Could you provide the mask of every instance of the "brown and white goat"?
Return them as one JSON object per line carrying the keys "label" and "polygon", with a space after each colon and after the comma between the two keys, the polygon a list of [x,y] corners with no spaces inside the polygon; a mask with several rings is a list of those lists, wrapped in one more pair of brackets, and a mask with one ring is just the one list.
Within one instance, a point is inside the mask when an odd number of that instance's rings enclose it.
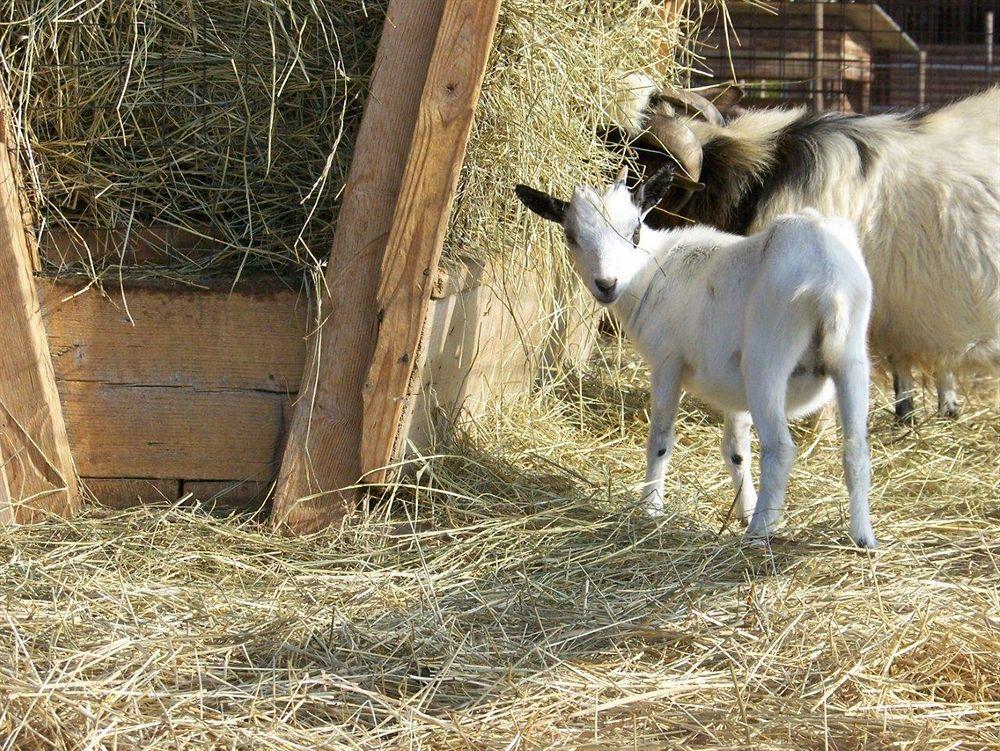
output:
{"label": "brown and white goat", "polygon": [[921,367],[936,373],[940,413],[957,415],[958,406],[952,372],[967,367],[994,370],[1000,365],[1000,86],[935,111],[868,116],[810,112],[803,108],[746,110],[736,107],[738,89],[722,90],[716,105],[691,92],[663,91],[644,75],[630,75],[617,117],[625,138],[648,173],[671,160],[685,171],[689,185],[675,187],[647,220],[653,227],[669,227],[692,221],[742,235],[754,234],[779,215],[810,207],[855,221],[875,291],[869,340],[873,351],[886,357],[894,373],[897,416],[911,418],[911,368]]}

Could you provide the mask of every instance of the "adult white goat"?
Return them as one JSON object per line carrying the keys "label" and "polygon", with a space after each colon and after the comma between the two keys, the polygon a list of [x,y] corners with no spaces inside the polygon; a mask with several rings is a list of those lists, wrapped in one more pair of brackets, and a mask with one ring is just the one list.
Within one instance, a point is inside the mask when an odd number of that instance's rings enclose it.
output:
{"label": "adult white goat", "polygon": [[[777,218],[759,233],[745,238],[706,227],[660,231],[641,226],[643,218],[671,185],[674,167],[666,165],[633,193],[626,187],[624,174],[602,195],[587,187],[577,187],[569,203],[525,186],[517,186],[517,196],[532,211],[563,226],[576,270],[600,304],[610,305],[651,370],[651,420],[644,491],[654,509],[662,511],[664,474],[675,439],[674,424],[682,387],[724,412],[723,457],[741,501],[740,517],[749,521],[748,538],[769,537],[780,513],[795,452],[787,424],[787,417],[809,413],[829,401],[835,388],[844,433],[844,465],[850,497],[850,536],[860,547],[876,547],[869,517],[870,462],[866,431],[869,373],[865,334],[871,306],[871,286],[852,225],[843,220],[824,219],[814,210]],[[751,415],[761,441],[761,493],[756,498],[749,465]]]}
{"label": "adult white goat", "polygon": [[872,350],[887,357],[894,374],[897,416],[913,419],[911,367],[922,367],[937,374],[939,413],[953,417],[959,410],[952,371],[967,367],[990,370],[1000,367],[1000,87],[934,111],[872,116],[807,112],[804,108],[744,110],[734,106],[740,95],[736,87],[708,92],[717,106],[691,92],[663,91],[644,75],[629,76],[618,119],[649,174],[667,159],[675,160],[690,179],[706,186],[700,193],[675,188],[648,220],[654,227],[677,226],[680,212],[689,220],[739,234],[755,233],[779,215],[812,206],[825,215],[846,217],[856,224],[875,292],[870,339]]}

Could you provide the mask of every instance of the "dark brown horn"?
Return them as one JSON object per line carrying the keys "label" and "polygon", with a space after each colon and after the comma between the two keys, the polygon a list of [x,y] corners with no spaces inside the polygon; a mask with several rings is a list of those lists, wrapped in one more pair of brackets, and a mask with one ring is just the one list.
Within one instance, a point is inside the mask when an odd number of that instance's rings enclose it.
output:
{"label": "dark brown horn", "polygon": [[699,180],[701,173],[703,158],[703,153],[701,144],[690,128],[677,118],[655,117],[649,124],[646,134],[646,140],[673,157],[684,171],[684,176],[694,182]]}
{"label": "dark brown horn", "polygon": [[655,96],[660,99],[669,103],[679,112],[691,115],[699,115],[712,124],[719,126],[725,126],[725,119],[713,103],[704,97],[694,92],[677,89],[664,90]]}

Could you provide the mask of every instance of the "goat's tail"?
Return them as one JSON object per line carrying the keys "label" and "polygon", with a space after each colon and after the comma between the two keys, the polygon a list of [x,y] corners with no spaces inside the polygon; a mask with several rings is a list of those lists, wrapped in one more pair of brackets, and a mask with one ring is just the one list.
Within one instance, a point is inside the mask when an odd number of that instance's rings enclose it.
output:
{"label": "goat's tail", "polygon": [[834,291],[819,297],[819,310],[821,317],[821,323],[820,352],[823,362],[829,365],[838,362],[844,352],[849,334],[851,322],[850,317],[851,308],[850,303],[842,291]]}
{"label": "goat's tail", "polygon": [[647,120],[650,101],[660,90],[659,86],[647,75],[634,72],[627,75],[623,80],[622,88],[613,102],[611,108],[611,114],[617,126],[633,137],[637,136],[644,130]]}

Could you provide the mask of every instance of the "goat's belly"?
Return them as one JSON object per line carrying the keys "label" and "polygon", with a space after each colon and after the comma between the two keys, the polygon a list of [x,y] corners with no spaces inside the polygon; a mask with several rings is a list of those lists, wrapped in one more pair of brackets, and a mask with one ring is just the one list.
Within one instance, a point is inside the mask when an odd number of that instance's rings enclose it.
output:
{"label": "goat's belly", "polygon": [[717,374],[713,378],[700,373],[697,377],[688,377],[683,384],[684,390],[710,406],[722,412],[740,412],[748,410],[746,394],[741,374],[736,369],[735,373],[725,374]]}
{"label": "goat's belly", "polygon": [[[749,411],[749,405],[742,376],[737,373],[719,374],[715,378],[702,376],[685,379],[683,385],[685,390],[712,407],[723,412],[736,412]],[[816,375],[812,373],[796,373],[791,376],[787,384],[786,397],[786,413],[789,418],[799,417],[812,413],[834,398],[834,387],[830,378],[823,375]]]}
{"label": "goat's belly", "polygon": [[810,373],[800,375],[794,374],[789,378],[786,400],[786,412],[789,418],[794,418],[804,416],[814,412],[832,400],[835,394],[834,384],[830,378],[825,376],[817,376]]}

